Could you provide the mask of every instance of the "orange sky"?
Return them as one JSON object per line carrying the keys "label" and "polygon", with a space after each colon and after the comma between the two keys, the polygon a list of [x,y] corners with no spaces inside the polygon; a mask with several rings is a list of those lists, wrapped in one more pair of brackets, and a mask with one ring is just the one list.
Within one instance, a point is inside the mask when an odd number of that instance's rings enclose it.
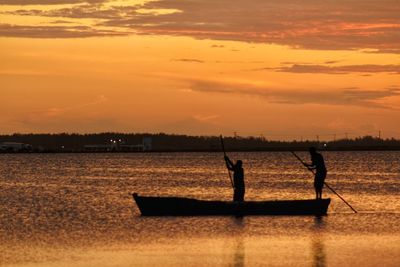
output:
{"label": "orange sky", "polygon": [[385,1],[318,1],[314,0],[262,1],[195,0],[191,1],[87,0],[0,0],[0,123],[0,133],[29,132],[77,132],[81,133],[107,131],[138,132],[160,132],[193,134],[262,135],[270,139],[294,139],[319,137],[328,140],[339,137],[382,133],[383,137],[400,137],[400,5],[397,0]]}

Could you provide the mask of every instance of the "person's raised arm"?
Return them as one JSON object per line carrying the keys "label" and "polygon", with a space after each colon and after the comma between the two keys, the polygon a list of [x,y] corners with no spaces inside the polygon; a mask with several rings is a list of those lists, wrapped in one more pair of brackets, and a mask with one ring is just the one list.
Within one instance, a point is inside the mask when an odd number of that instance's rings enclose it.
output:
{"label": "person's raised arm", "polygon": [[234,170],[233,167],[234,166],[232,161],[230,160],[228,156],[226,156],[224,157],[226,164],[227,168],[232,171]]}

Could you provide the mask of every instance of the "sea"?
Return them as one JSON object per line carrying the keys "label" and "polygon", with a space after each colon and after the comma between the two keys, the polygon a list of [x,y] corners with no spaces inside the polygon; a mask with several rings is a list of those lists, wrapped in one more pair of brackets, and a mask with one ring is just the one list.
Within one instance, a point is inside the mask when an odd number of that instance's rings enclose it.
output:
{"label": "sea", "polygon": [[[323,197],[332,199],[327,216],[264,216],[142,217],[132,197],[133,192],[149,196],[178,196],[209,200],[231,200],[233,193],[222,153],[179,153],[29,154],[0,154],[0,266],[30,267],[99,266],[113,267],[126,266],[296,266],[372,266],[400,266],[400,151],[354,151],[350,152],[322,152],[328,169],[327,183],[355,209],[356,214],[339,198],[328,189],[324,188]],[[315,197],[312,174],[289,152],[228,152],[232,160],[242,159],[245,172],[246,200],[311,199]],[[311,160],[307,152],[297,152],[306,161]]]}

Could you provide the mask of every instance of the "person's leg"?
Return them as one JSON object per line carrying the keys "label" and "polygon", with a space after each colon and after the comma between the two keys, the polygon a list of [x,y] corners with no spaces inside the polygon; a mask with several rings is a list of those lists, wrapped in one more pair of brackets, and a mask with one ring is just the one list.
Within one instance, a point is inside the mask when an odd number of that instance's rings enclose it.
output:
{"label": "person's leg", "polygon": [[238,189],[234,190],[234,200],[232,201],[236,201],[243,202],[244,200],[244,194],[245,194],[244,190],[243,190]]}
{"label": "person's leg", "polygon": [[241,190],[240,195],[240,201],[242,201],[243,203],[244,199],[245,191],[243,190]]}
{"label": "person's leg", "polygon": [[322,174],[321,181],[321,187],[320,192],[321,198],[322,200],[322,193],[325,183],[325,181],[327,174],[326,172]]}
{"label": "person's leg", "polygon": [[233,201],[240,201],[240,197],[239,193],[237,189],[235,189],[234,192]]}
{"label": "person's leg", "polygon": [[322,199],[322,191],[324,184],[325,175],[322,173],[317,173],[315,177],[315,183],[316,187],[317,199]]}
{"label": "person's leg", "polygon": [[318,199],[318,195],[319,197],[318,192],[318,183],[317,176],[315,176],[314,183],[314,187],[315,191],[316,199]]}

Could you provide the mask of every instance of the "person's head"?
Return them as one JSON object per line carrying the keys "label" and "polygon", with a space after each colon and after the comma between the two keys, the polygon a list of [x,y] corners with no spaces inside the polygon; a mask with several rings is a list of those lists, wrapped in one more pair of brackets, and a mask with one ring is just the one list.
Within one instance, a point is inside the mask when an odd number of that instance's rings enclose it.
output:
{"label": "person's head", "polygon": [[310,154],[312,155],[316,154],[316,148],[314,147],[310,147],[309,150]]}
{"label": "person's head", "polygon": [[242,160],[237,160],[236,163],[237,168],[238,167],[242,167],[243,163]]}

